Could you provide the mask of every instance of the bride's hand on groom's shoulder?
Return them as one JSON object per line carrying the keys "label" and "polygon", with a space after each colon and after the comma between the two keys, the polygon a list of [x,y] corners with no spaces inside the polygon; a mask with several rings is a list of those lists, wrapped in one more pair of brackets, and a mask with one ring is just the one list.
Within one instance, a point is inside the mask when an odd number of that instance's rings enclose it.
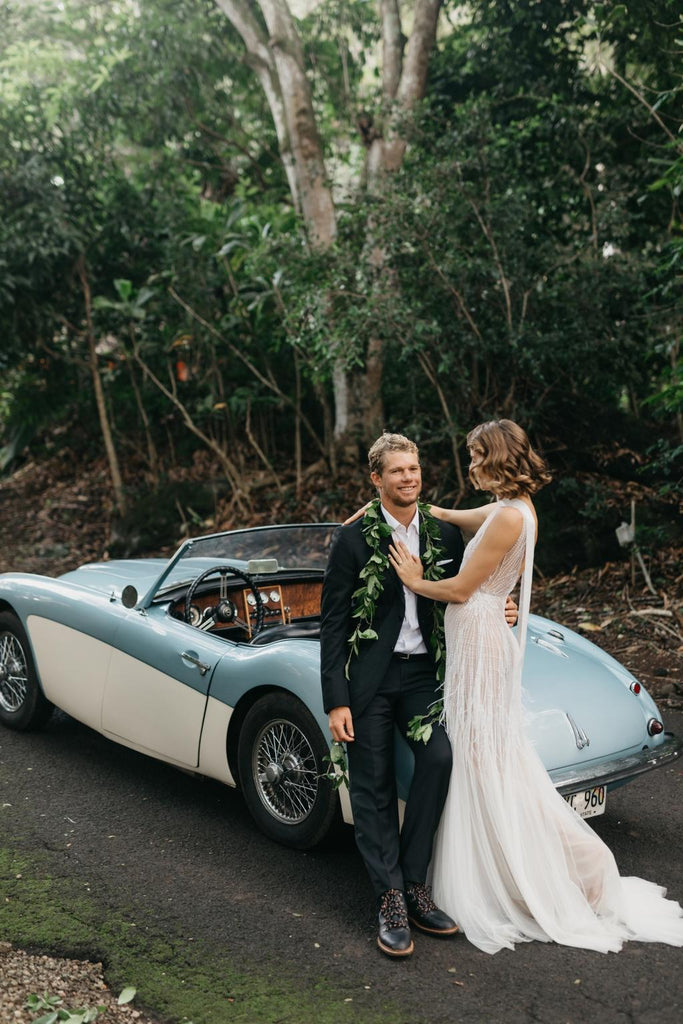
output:
{"label": "bride's hand on groom's shoulder", "polygon": [[371,503],[369,500],[364,506],[359,509],[346,519],[343,521],[342,525],[345,526],[350,524],[354,522],[365,514]]}

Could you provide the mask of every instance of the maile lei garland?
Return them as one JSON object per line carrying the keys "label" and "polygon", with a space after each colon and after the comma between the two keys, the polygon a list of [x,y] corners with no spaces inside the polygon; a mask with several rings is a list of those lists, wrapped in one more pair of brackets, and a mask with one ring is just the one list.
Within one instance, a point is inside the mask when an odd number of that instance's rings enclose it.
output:
{"label": "maile lei garland", "polygon": [[[372,626],[378,598],[382,591],[384,575],[389,565],[388,556],[379,549],[382,540],[392,535],[392,528],[384,519],[380,511],[380,499],[375,499],[364,513],[362,532],[372,553],[359,575],[363,583],[352,595],[353,608],[352,617],[358,621],[348,641],[350,650],[345,669],[347,679],[352,658],[358,654],[360,640],[375,640],[379,637]],[[427,503],[418,500],[417,505],[419,513],[419,532],[424,541],[424,549],[421,555],[426,580],[436,581],[444,575],[444,568],[438,564],[444,553],[439,526],[430,511]],[[433,602],[433,626],[430,639],[430,645],[436,668],[436,680],[442,684],[445,667],[444,604]],[[434,722],[439,721],[443,708],[442,700],[438,699],[431,706],[427,715],[414,717],[409,723],[408,738],[428,742]]]}
{"label": "maile lei garland", "polygon": [[[362,532],[372,553],[358,577],[364,582],[352,595],[352,618],[359,620],[348,641],[350,651],[345,667],[345,674],[347,679],[352,658],[358,654],[360,640],[378,640],[378,634],[372,627],[377,600],[383,589],[383,577],[389,565],[388,556],[380,550],[382,540],[392,536],[392,529],[380,513],[380,499],[375,499],[368,507],[363,517]],[[434,581],[443,577],[444,569],[438,563],[444,552],[439,527],[427,504],[418,500],[417,505],[420,516],[419,534],[426,541],[421,556],[425,579]],[[444,605],[433,602],[433,625],[430,642],[436,668],[436,678],[440,685],[444,681],[445,661]],[[433,724],[440,719],[443,709],[443,700],[439,698],[430,705],[428,714],[413,717],[408,724],[408,738],[427,743],[431,736]],[[328,764],[328,770],[324,776],[336,789],[343,785],[349,786],[346,757],[343,744],[333,740],[328,757],[323,758]]]}

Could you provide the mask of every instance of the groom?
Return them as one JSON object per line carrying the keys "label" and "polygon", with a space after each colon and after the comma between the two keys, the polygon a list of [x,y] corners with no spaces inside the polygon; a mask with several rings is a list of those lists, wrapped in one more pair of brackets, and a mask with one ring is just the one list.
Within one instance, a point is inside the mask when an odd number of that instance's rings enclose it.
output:
{"label": "groom", "polygon": [[[410,924],[432,935],[449,936],[458,931],[456,923],[433,903],[426,879],[435,834],[447,793],[452,760],[449,741],[443,728],[435,724],[429,743],[410,742],[416,760],[402,830],[399,826],[394,763],[394,725],[405,737],[410,719],[427,713],[431,703],[438,697],[435,664],[429,649],[433,620],[433,603],[404,588],[391,566],[385,570],[371,625],[378,639],[359,641],[357,655],[351,656],[347,675],[345,670],[350,650],[349,639],[358,621],[352,617],[354,592],[365,583],[360,575],[373,553],[363,533],[363,518],[339,529],[331,550],[323,588],[321,648],[323,697],[333,739],[347,744],[351,800],[358,848],[366,865],[379,904],[378,946],[389,957],[409,956],[413,951]],[[368,454],[372,484],[379,490],[382,514],[393,534],[380,540],[379,551],[387,554],[390,541],[402,540],[414,554],[424,555],[426,539],[421,533],[417,501],[422,484],[417,445],[400,434],[384,433],[372,446]],[[441,537],[438,558],[445,579],[458,573],[463,553],[462,537],[456,527],[436,520]]]}

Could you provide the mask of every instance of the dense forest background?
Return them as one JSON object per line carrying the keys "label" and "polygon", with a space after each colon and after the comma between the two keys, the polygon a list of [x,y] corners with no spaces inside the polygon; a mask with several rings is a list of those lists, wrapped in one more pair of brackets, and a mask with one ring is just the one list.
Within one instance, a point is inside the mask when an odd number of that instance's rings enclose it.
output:
{"label": "dense forest background", "polygon": [[683,423],[680,193],[683,180],[681,13],[674,0],[603,3],[562,0],[321,0],[112,0],[4,0],[0,18],[0,470],[6,477],[29,464],[43,466],[45,508],[65,479],[97,481],[98,522],[106,521],[102,551],[112,555],[164,548],[185,533],[264,522],[339,518],[370,496],[363,462],[367,444],[384,428],[408,433],[420,443],[429,499],[458,504],[477,500],[467,481],[464,436],[480,420],[506,415],[522,423],[553,466],[555,481],[541,496],[544,528],[538,563],[548,571],[619,557],[615,529],[636,504],[639,546],[647,553],[673,544],[681,490]]}

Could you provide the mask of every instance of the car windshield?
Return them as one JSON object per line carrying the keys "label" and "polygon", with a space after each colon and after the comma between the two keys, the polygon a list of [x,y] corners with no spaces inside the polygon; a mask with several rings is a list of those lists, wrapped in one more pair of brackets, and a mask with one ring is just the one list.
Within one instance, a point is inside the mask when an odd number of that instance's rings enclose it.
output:
{"label": "car windshield", "polygon": [[171,588],[192,580],[212,566],[229,565],[253,574],[281,571],[321,571],[325,569],[330,546],[337,524],[319,524],[263,527],[211,535],[187,541],[178,551],[155,586],[157,597]]}

